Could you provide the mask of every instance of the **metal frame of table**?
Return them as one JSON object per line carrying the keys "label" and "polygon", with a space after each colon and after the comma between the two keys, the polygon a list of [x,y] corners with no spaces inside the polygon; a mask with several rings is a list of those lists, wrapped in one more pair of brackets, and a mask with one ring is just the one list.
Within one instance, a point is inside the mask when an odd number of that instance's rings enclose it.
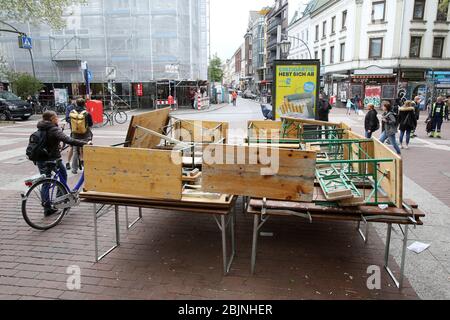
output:
{"label": "metal frame of table", "polygon": [[[399,290],[403,288],[406,253],[409,229],[412,224],[414,227],[418,224],[414,215],[407,217],[396,217],[385,215],[374,215],[366,216],[362,215],[359,217],[355,216],[354,219],[341,219],[341,221],[357,221],[357,230],[366,245],[368,241],[369,223],[385,223],[388,227],[385,247],[384,266],[386,271]],[[271,216],[294,216],[306,219],[312,224],[314,219],[314,213],[303,213],[282,209],[283,214],[272,214],[271,209],[265,208],[265,198],[263,204],[259,212],[249,210],[251,198],[245,201],[244,207],[244,211],[254,215],[251,261],[251,273],[254,274],[256,265],[257,242],[259,232],[263,225],[268,221]],[[394,224],[397,224],[403,234],[402,245],[402,250],[400,266],[400,272],[399,279],[396,278],[389,266],[389,255],[390,251],[392,230]],[[336,217],[330,216],[327,220],[322,216],[320,220],[326,220],[330,221],[337,220]],[[367,226],[364,232],[361,228],[361,222]]]}
{"label": "metal frame of table", "polygon": [[[170,207],[164,208],[164,205],[143,205],[139,204],[133,205],[123,205],[105,200],[97,200],[85,199],[84,202],[93,204],[94,232],[95,258],[95,262],[98,262],[104,258],[110,253],[120,246],[120,230],[119,207],[125,207],[125,214],[127,230],[131,229],[137,222],[143,219],[142,208],[168,210],[176,212],[190,212],[195,213],[195,208],[177,209]],[[230,204],[229,208],[221,213],[216,213],[221,210],[211,209],[209,213],[203,212],[200,214],[212,214],[221,234],[222,242],[222,254],[224,275],[228,274],[235,256],[236,250],[235,232],[236,212],[236,197]],[[99,256],[98,241],[98,219],[112,211],[114,208],[115,222],[115,244],[105,252]],[[139,214],[138,218],[129,224],[128,207],[134,207],[139,209]],[[231,252],[229,256],[227,251],[227,228],[229,227],[231,235]]]}

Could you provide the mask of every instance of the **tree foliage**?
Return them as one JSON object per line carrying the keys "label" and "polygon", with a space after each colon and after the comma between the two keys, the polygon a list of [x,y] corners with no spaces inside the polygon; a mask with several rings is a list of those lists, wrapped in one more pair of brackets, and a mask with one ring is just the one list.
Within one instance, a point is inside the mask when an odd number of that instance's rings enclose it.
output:
{"label": "tree foliage", "polygon": [[8,72],[7,75],[8,79],[11,84],[12,90],[15,94],[25,100],[28,96],[33,96],[39,92],[44,86],[40,81],[28,73],[24,73]]}
{"label": "tree foliage", "polygon": [[81,4],[85,4],[87,0],[0,0],[0,19],[18,22],[30,22],[36,24],[45,23],[55,29],[61,29],[65,27],[65,22],[62,16],[66,8],[72,5]]}
{"label": "tree foliage", "polygon": [[222,66],[222,62],[220,58],[216,55],[213,55],[215,56],[211,59],[210,64],[208,69],[208,73],[210,82],[221,82],[223,78],[224,74]]}
{"label": "tree foliage", "polygon": [[440,3],[439,8],[441,11],[445,11],[445,13],[448,9],[448,7],[450,0],[444,0]]}

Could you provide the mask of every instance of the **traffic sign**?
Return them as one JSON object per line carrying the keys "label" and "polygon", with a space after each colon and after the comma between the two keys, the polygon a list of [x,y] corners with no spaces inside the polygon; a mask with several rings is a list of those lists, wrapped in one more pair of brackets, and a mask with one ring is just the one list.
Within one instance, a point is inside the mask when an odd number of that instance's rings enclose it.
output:
{"label": "traffic sign", "polygon": [[19,41],[19,47],[25,49],[32,49],[32,41],[31,37],[27,37],[26,35],[21,35],[18,37]]}

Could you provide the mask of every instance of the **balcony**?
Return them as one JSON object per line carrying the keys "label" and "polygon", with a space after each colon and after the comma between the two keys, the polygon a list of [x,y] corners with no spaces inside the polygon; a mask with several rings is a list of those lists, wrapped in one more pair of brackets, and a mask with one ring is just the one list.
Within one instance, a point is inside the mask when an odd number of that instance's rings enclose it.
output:
{"label": "balcony", "polygon": [[282,24],[282,22],[280,18],[273,18],[275,19],[271,19],[271,21],[268,26],[267,32],[269,33],[274,30],[277,26]]}

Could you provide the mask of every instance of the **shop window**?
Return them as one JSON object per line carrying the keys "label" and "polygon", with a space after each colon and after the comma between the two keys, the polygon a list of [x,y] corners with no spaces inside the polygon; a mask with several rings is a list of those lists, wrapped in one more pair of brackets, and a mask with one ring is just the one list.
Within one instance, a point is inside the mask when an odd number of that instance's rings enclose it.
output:
{"label": "shop window", "polygon": [[416,58],[420,57],[421,41],[422,37],[414,36],[412,38],[411,36],[410,51],[409,56],[412,58]]}

